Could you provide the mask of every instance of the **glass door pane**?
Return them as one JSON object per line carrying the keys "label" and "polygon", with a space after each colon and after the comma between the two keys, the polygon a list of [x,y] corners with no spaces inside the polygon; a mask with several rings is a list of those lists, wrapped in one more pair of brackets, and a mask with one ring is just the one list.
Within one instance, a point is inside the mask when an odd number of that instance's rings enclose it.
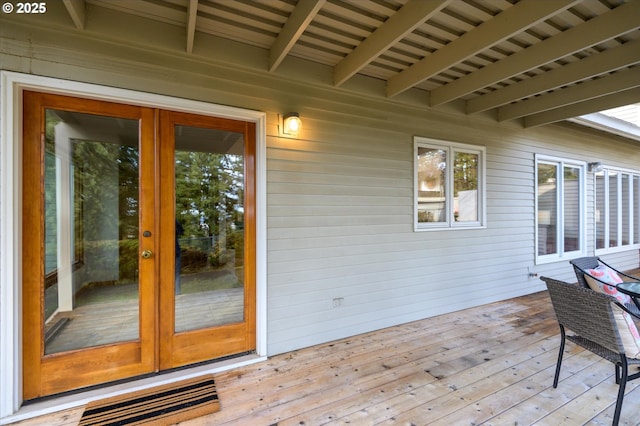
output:
{"label": "glass door pane", "polygon": [[230,131],[202,128],[176,124],[174,129],[175,141],[175,218],[175,333],[242,322],[244,318],[244,243],[244,134]]}
{"label": "glass door pane", "polygon": [[138,233],[139,229],[139,154],[138,150],[139,120],[46,109],[45,167],[44,180],[45,218],[44,295],[45,355],[108,344],[139,339]]}

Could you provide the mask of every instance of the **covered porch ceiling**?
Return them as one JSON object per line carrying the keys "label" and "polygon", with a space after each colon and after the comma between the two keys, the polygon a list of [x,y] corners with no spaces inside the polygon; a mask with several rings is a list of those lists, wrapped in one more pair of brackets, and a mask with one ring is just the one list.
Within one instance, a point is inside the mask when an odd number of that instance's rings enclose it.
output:
{"label": "covered porch ceiling", "polygon": [[[427,109],[453,105],[463,114],[490,114],[496,121],[519,120],[524,127],[538,126],[640,101],[640,0],[189,0],[64,0],[65,20],[57,23],[84,34],[107,34],[116,40],[123,24],[117,16],[131,16],[150,25],[140,32],[140,38],[151,38],[163,48],[207,60],[255,67],[258,72],[279,74],[289,61],[319,65],[331,71],[328,86],[353,92],[364,86],[352,83],[356,79],[372,79],[380,83],[381,97],[401,103],[409,93]],[[260,60],[241,61],[238,54],[221,57],[222,50],[210,51],[198,42],[205,36],[224,44],[247,45],[262,52]],[[175,28],[179,37],[144,32],[160,23]]]}

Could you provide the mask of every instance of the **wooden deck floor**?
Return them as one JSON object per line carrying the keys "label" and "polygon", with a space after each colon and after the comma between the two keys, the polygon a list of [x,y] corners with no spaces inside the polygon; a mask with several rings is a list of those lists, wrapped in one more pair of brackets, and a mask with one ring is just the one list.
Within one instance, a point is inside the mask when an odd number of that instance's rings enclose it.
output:
{"label": "wooden deck floor", "polygon": [[[423,320],[272,357],[268,361],[218,374],[216,380],[222,408],[218,413],[181,423],[185,426],[206,425],[298,425],[550,425],[611,424],[617,389],[612,365],[568,342],[558,389],[551,387],[559,343],[559,332],[547,293],[535,294]],[[628,383],[620,425],[640,425],[640,379]],[[76,425],[83,408],[79,408],[17,423],[21,425]]]}

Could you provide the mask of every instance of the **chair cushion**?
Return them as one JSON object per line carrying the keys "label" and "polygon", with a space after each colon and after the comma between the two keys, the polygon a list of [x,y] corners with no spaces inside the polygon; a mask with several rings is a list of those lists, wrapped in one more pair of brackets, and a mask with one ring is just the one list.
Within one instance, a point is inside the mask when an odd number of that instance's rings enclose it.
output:
{"label": "chair cushion", "polygon": [[617,305],[613,304],[612,303],[614,316],[625,352],[625,355],[630,358],[640,358],[640,334],[631,316]]}
{"label": "chair cushion", "polygon": [[[585,279],[591,289],[595,291],[611,295],[623,304],[628,304],[632,302],[631,297],[618,291],[615,285],[624,282],[615,271],[603,265],[593,269],[587,269],[585,275]],[[594,276],[597,279],[593,279]]]}

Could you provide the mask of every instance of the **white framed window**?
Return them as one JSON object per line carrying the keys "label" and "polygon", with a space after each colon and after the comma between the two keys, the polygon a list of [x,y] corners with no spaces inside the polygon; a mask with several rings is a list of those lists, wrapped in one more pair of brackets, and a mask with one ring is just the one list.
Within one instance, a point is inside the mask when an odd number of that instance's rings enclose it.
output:
{"label": "white framed window", "polygon": [[626,249],[640,246],[640,173],[627,170],[605,167],[594,174],[595,180],[595,244],[596,252],[600,254],[613,251]]}
{"label": "white framed window", "polygon": [[414,227],[415,231],[440,229],[464,229],[485,227],[485,166],[486,148],[476,146],[419,137],[414,137]]}
{"label": "white framed window", "polygon": [[536,155],[536,179],[535,198],[536,220],[536,262],[541,263],[579,256],[585,252],[585,197],[586,190],[585,184],[586,166],[584,162],[580,162]]}

